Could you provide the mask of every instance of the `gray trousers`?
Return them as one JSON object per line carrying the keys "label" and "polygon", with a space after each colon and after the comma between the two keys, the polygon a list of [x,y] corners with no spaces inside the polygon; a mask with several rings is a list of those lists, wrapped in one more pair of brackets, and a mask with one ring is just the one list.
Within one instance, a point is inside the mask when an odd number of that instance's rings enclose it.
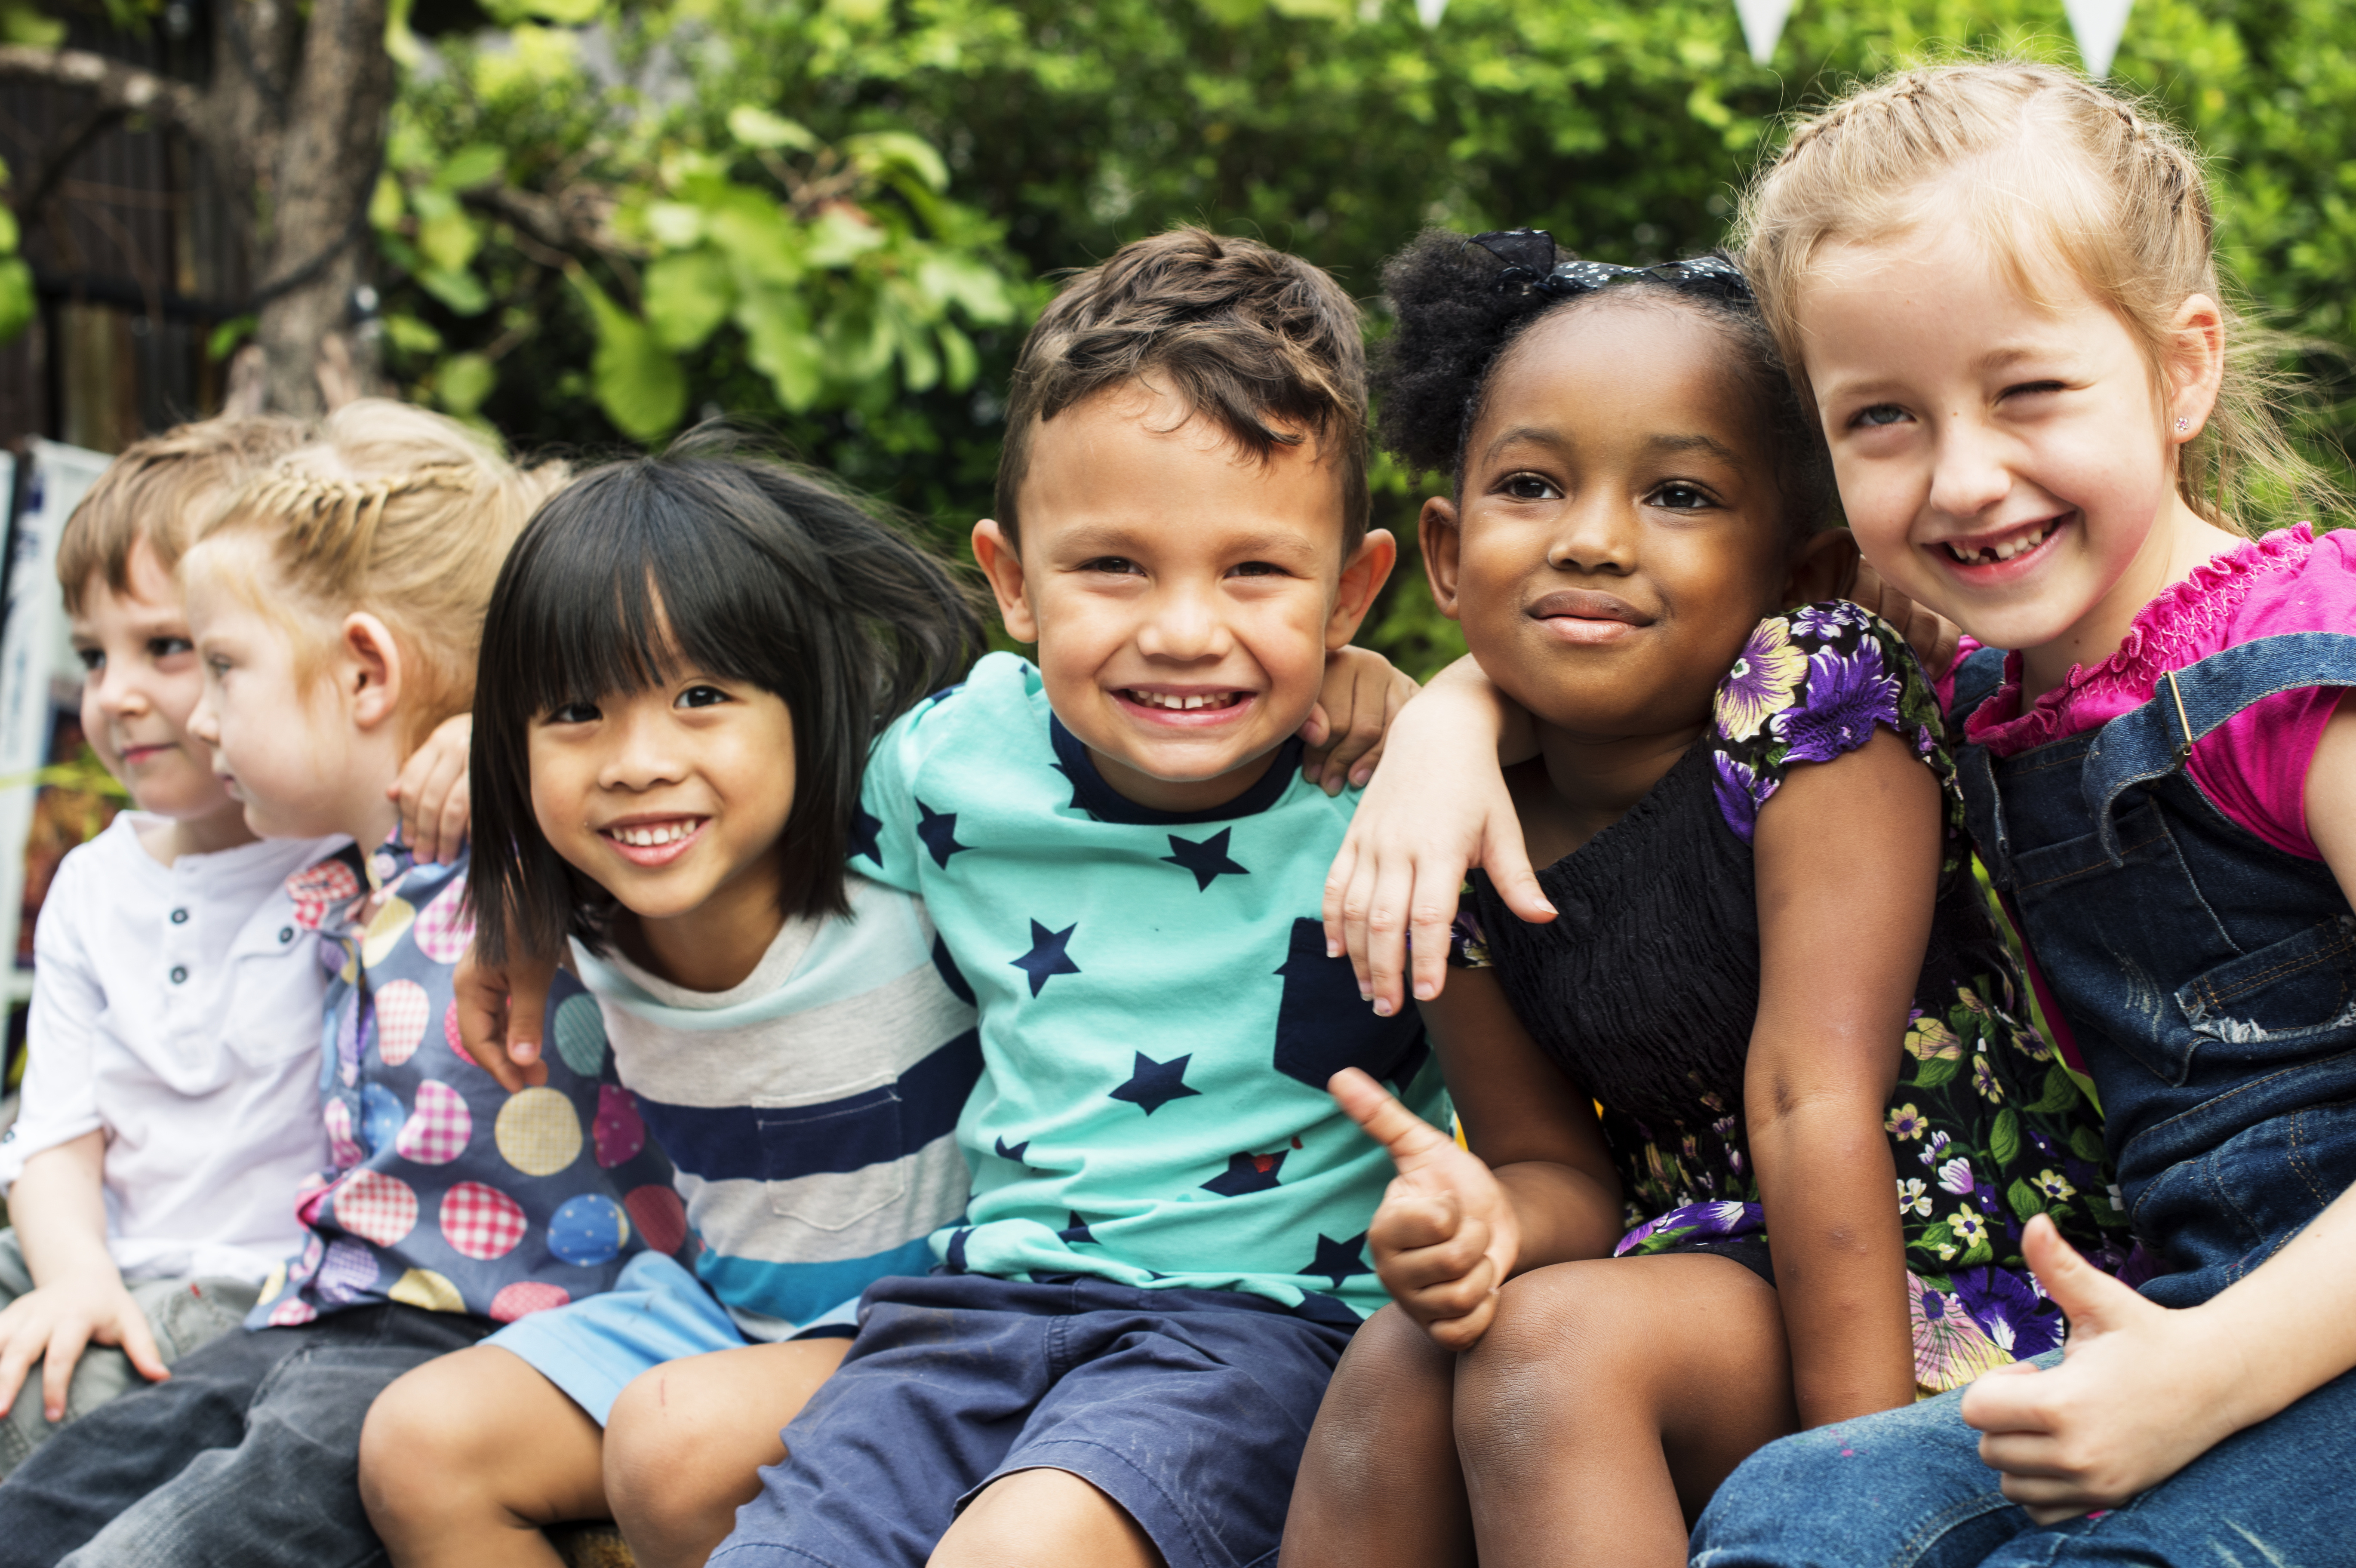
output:
{"label": "gray trousers", "polygon": [[[0,1478],[13,1472],[39,1445],[64,1426],[146,1381],[121,1349],[93,1343],[86,1348],[73,1372],[63,1420],[52,1424],[44,1415],[42,1370],[36,1361],[5,1419],[0,1417]],[[181,1356],[238,1327],[257,1298],[257,1286],[240,1278],[159,1278],[132,1284],[130,1293],[145,1316],[161,1358],[167,1366]],[[13,1229],[0,1230],[0,1309],[36,1288]]]}

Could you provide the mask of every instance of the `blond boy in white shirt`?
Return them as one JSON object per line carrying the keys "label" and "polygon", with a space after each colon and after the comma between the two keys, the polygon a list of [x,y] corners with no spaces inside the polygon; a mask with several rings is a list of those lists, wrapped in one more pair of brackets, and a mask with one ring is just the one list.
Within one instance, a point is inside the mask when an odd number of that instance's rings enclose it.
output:
{"label": "blond boy in white shirt", "polygon": [[[0,1180],[14,1229],[0,1232],[0,1469],[5,1476],[59,1425],[166,1371],[180,1355],[238,1327],[269,1269],[301,1244],[297,1189],[329,1163],[318,1095],[324,980],[313,937],[296,923],[284,880],[332,850],[334,840],[258,840],[185,724],[203,688],[173,571],[195,525],[249,476],[305,442],[308,428],[292,420],[248,418],[191,423],[128,448],[85,497],[60,537],[58,570],[86,675],[80,719],[89,743],[138,806],[64,859],[40,913],[21,1113],[0,1143]],[[463,808],[464,720],[423,749],[403,781],[434,779]],[[415,814],[442,823],[441,799]]]}

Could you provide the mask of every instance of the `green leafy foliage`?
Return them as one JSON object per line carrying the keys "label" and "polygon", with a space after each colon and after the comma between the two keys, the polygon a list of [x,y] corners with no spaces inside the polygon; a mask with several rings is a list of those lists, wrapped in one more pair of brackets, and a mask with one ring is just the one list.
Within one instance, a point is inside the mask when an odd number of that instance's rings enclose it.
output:
{"label": "green leafy foliage", "polygon": [[[988,506],[1008,368],[1047,278],[1179,221],[1258,236],[1318,261],[1375,305],[1382,261],[1422,226],[1544,226],[1585,254],[1631,263],[1689,253],[1721,240],[1734,190],[1774,144],[1779,117],[1891,66],[1973,48],[2076,62],[2062,0],[1855,0],[1800,6],[1769,66],[1749,59],[1730,0],[1453,0],[1439,27],[1425,29],[1405,0],[499,0],[485,8],[501,29],[397,51],[410,61],[375,217],[390,274],[386,344],[411,390],[535,443],[654,440],[708,409],[769,421],[809,457],[928,517],[949,546]],[[2227,260],[2269,323],[2303,337],[2295,357],[2326,389],[2305,427],[2315,452],[2335,465],[2356,411],[2343,350],[2356,344],[2356,16],[2339,0],[2137,0],[2114,73],[2196,133],[2216,162]],[[1377,517],[1408,548],[1362,638],[1424,675],[1462,648],[1425,592],[1413,540],[1417,507],[1436,481],[1377,464]],[[594,242],[550,247],[485,197],[504,187],[570,213]]]}

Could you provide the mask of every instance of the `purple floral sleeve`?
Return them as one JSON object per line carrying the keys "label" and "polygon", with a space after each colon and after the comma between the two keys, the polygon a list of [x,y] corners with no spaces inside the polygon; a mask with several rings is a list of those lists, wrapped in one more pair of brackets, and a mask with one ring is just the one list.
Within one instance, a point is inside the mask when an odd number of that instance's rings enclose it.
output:
{"label": "purple floral sleeve", "polygon": [[1877,726],[1887,726],[1914,745],[1918,753],[1944,775],[1948,766],[1938,738],[1936,697],[1896,631],[1858,605],[1836,600],[1762,620],[1752,632],[1717,692],[1710,736],[1717,802],[1727,827],[1747,844],[1752,838],[1759,809],[1775,792],[1792,763],[1831,761],[1865,744]]}

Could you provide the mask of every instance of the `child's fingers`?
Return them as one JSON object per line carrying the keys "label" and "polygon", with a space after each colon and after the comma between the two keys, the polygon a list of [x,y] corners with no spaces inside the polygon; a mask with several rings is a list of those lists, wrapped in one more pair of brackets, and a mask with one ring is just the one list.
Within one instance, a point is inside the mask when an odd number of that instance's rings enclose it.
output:
{"label": "child's fingers", "polygon": [[1325,880],[1321,899],[1321,916],[1323,925],[1328,957],[1340,956],[1347,950],[1342,912],[1345,893],[1359,858],[1355,837],[1345,837]]}
{"label": "child's fingers", "polygon": [[15,1403],[29,1369],[44,1349],[45,1339],[37,1333],[27,1333],[20,1328],[0,1348],[0,1417],[5,1417]]}
{"label": "child's fingers", "polygon": [[1396,1285],[1387,1278],[1385,1282],[1391,1289],[1395,1298],[1411,1317],[1429,1325],[1470,1317],[1494,1293],[1497,1278],[1494,1264],[1484,1256],[1478,1256],[1469,1269],[1420,1286],[1408,1284],[1403,1275]]}
{"label": "child's fingers", "polygon": [[1327,1088],[1343,1110],[1388,1152],[1400,1174],[1411,1176],[1433,1164],[1444,1152],[1456,1152],[1452,1140],[1416,1115],[1362,1070],[1352,1066],[1333,1074]]}
{"label": "child's fingers", "polygon": [[504,1039],[506,1055],[511,1061],[524,1065],[535,1083],[545,1083],[546,1068],[542,1056],[547,1001],[555,971],[554,964],[535,960],[517,960],[508,966],[509,995]]}
{"label": "child's fingers", "polygon": [[1483,1335],[1493,1321],[1497,1308],[1497,1296],[1494,1291],[1485,1291],[1472,1311],[1461,1317],[1430,1321],[1424,1324],[1427,1334],[1443,1349],[1461,1353],[1472,1348]]}
{"label": "child's fingers", "polygon": [[1323,749],[1331,735],[1332,726],[1323,699],[1314,704],[1296,734],[1304,743],[1303,773],[1307,782],[1315,783],[1324,754]]}
{"label": "child's fingers", "polygon": [[1376,1015],[1388,1018],[1403,1006],[1408,914],[1414,896],[1415,869],[1413,861],[1395,858],[1383,865],[1365,905],[1364,924],[1365,973]]}
{"label": "child's fingers", "polygon": [[1461,897],[1462,873],[1452,885],[1429,874],[1417,879],[1409,911],[1410,937],[1408,954],[1413,995],[1420,1001],[1436,997],[1444,987],[1452,927]]}
{"label": "child's fingers", "polygon": [[[1369,1227],[1367,1246],[1386,1270],[1392,1256],[1423,1252],[1453,1237],[1463,1223],[1461,1207],[1452,1192],[1426,1186],[1403,1178],[1391,1181]],[[1430,1283],[1419,1275],[1414,1283]]]}
{"label": "child's fingers", "polygon": [[119,1347],[141,1375],[152,1381],[168,1381],[170,1375],[155,1341],[151,1327],[134,1303],[127,1303],[125,1313],[117,1324]]}
{"label": "child's fingers", "polygon": [[1499,804],[1490,814],[1481,865],[1506,905],[1525,923],[1546,923],[1557,919],[1558,912],[1546,896],[1534,871],[1517,814],[1512,809],[1510,798],[1501,795]]}
{"label": "child's fingers", "polygon": [[1339,912],[1344,950],[1350,958],[1362,998],[1373,999],[1369,912],[1375,898],[1381,869],[1379,851],[1369,848],[1357,854],[1340,901]]}
{"label": "child's fingers", "polygon": [[441,807],[437,860],[445,864],[455,861],[465,846],[470,816],[470,797],[468,788],[468,773],[462,770]]}
{"label": "child's fingers", "polygon": [[42,1367],[44,1381],[43,1395],[44,1415],[53,1424],[63,1419],[73,1371],[90,1339],[90,1327],[77,1318],[69,1318],[55,1328],[49,1339]]}
{"label": "child's fingers", "polygon": [[[1381,693],[1358,690],[1353,693],[1353,706],[1347,717],[1338,721],[1342,727],[1329,747],[1323,784],[1329,795],[1336,795],[1357,776],[1361,761],[1380,746],[1389,718]],[[1371,775],[1370,763],[1364,771]]]}
{"label": "child's fingers", "polygon": [[461,1040],[468,1055],[510,1093],[546,1081],[546,1067],[538,1059],[541,1015],[545,1006],[546,984],[531,997],[529,1022],[530,1049],[515,1044],[521,1028],[512,1016],[523,1002],[523,987],[516,981],[521,964],[498,968],[479,965],[471,949],[461,960],[453,976],[453,993]]}

